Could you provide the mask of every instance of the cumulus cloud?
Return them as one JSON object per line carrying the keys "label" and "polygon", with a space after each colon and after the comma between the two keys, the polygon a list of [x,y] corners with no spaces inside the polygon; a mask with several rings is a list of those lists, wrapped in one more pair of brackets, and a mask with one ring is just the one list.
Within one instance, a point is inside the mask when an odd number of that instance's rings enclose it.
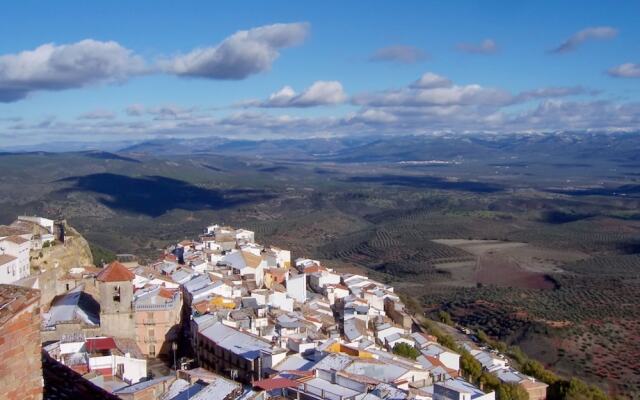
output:
{"label": "cumulus cloud", "polygon": [[394,45],[377,49],[374,53],[369,56],[369,61],[376,62],[393,62],[406,64],[410,64],[425,60],[428,58],[428,54],[423,50],[417,47],[402,45]]}
{"label": "cumulus cloud", "polygon": [[130,116],[140,117],[143,116],[150,116],[157,120],[174,119],[192,119],[193,113],[196,109],[192,107],[188,108],[179,106],[172,104],[161,105],[161,106],[148,107],[142,104],[132,104],[125,109],[126,114]]}
{"label": "cumulus cloud", "polygon": [[574,34],[557,47],[549,51],[552,53],[561,54],[571,52],[575,50],[584,43],[591,40],[607,40],[615,38],[618,34],[618,30],[612,27],[606,26],[599,26],[597,27],[589,27]]}
{"label": "cumulus cloud", "polygon": [[431,72],[427,72],[405,88],[358,94],[351,99],[354,104],[369,107],[438,107],[441,113],[446,106],[449,111],[452,106],[470,107],[469,106],[481,107],[485,110],[492,107],[502,107],[537,99],[554,98],[585,94],[592,95],[597,94],[597,91],[588,90],[580,86],[570,87],[548,87],[535,89],[513,94],[503,89],[487,87],[478,84],[456,85],[450,79]]}
{"label": "cumulus cloud", "polygon": [[83,87],[88,85],[108,82],[123,81],[132,75],[145,72],[145,66],[144,61],[130,50],[113,41],[104,42],[88,39],[73,44],[59,45],[51,43],[42,45],[32,50],[0,56],[0,102],[12,102],[25,98],[30,92],[45,90],[60,90]]}
{"label": "cumulus cloud", "polygon": [[80,119],[94,120],[107,119],[114,119],[117,115],[113,112],[108,110],[102,109],[98,109],[91,111],[82,114],[77,118]]}
{"label": "cumulus cloud", "polygon": [[[459,132],[472,131],[520,131],[532,127],[536,129],[557,128],[562,124],[552,118],[562,116],[561,120],[571,120],[570,107],[566,106],[560,111],[537,112],[547,117],[536,117],[530,107],[525,108],[526,114],[517,114],[524,108],[511,106],[535,101],[548,104],[575,104],[573,109],[582,112],[592,112],[596,107],[586,107],[580,102],[560,102],[561,98],[580,95],[594,95],[598,92],[581,87],[545,87],[514,93],[498,88],[486,87],[479,84],[456,84],[445,77],[428,71],[417,80],[402,88],[359,94],[352,98],[352,103],[361,108],[344,120],[355,130],[363,133],[368,130],[393,133],[413,133],[441,131]],[[602,125],[613,124],[613,120],[627,118],[632,112],[628,110],[612,110],[614,117]],[[573,122],[571,127],[588,126],[587,122]],[[588,121],[590,117],[585,116],[580,121]],[[578,114],[573,119],[581,118]]]}
{"label": "cumulus cloud", "polygon": [[180,76],[227,80],[239,80],[244,79],[251,75],[269,70],[272,64],[279,56],[280,50],[301,44],[307,36],[310,28],[309,23],[290,23],[286,24],[274,24],[236,32],[214,47],[200,48],[183,55],[161,61],[159,66],[166,72]]}
{"label": "cumulus cloud", "polygon": [[610,76],[620,78],[640,78],[640,64],[630,63],[625,63],[618,66],[611,68],[607,71]]}
{"label": "cumulus cloud", "polygon": [[598,93],[598,91],[588,90],[581,86],[574,86],[572,87],[550,87],[540,88],[519,93],[516,97],[516,101],[526,101],[547,98],[554,98],[578,95],[586,94],[590,95],[594,95]]}
{"label": "cumulus cloud", "polygon": [[472,54],[493,54],[498,51],[498,47],[494,40],[490,39],[486,39],[479,43],[460,43],[455,46],[459,51]]}
{"label": "cumulus cloud", "polygon": [[426,72],[416,81],[411,85],[412,88],[429,89],[435,88],[450,87],[453,85],[452,81],[446,78],[431,72]]}
{"label": "cumulus cloud", "polygon": [[598,131],[621,131],[636,130],[640,120],[640,103],[617,104],[606,100],[579,102],[552,99],[542,101],[537,107],[522,112],[511,117],[508,122],[510,127],[525,127],[532,130],[575,130]]}
{"label": "cumulus cloud", "polygon": [[270,95],[268,99],[261,101],[250,101],[243,104],[245,106],[249,106],[269,108],[280,108],[293,107],[302,108],[329,105],[333,105],[342,103],[346,100],[347,96],[341,83],[337,81],[316,81],[309,87],[300,93],[296,93],[294,89],[289,86],[285,86],[278,91]]}
{"label": "cumulus cloud", "polygon": [[406,88],[357,95],[353,99],[354,104],[379,107],[400,106],[441,106],[464,105],[505,105],[511,103],[513,98],[509,92],[501,89],[484,87],[478,84],[462,85],[453,85],[450,81],[436,75],[426,75]]}

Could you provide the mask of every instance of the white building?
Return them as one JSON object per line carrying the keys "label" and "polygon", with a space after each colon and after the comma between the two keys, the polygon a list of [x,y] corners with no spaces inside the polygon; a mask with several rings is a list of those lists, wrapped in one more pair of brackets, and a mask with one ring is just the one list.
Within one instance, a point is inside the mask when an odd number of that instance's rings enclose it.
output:
{"label": "white building", "polygon": [[473,385],[461,379],[450,379],[446,381],[435,383],[434,387],[433,400],[495,400],[495,392],[486,393]]}
{"label": "white building", "polygon": [[18,260],[16,257],[10,255],[4,254],[0,254],[0,284],[10,284],[20,279]]}
{"label": "white building", "polygon": [[456,371],[460,371],[460,354],[454,352],[445,347],[440,345],[436,343],[431,343],[421,350],[421,353],[426,356],[434,357],[440,361],[445,367]]}
{"label": "white building", "polygon": [[287,295],[300,303],[305,303],[307,296],[306,274],[299,274],[301,275],[289,276],[286,281]]}

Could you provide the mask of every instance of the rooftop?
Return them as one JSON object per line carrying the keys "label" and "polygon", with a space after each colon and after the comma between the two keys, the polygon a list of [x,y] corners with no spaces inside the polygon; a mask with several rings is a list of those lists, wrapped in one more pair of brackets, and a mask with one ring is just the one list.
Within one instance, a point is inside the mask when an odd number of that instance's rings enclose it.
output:
{"label": "rooftop", "polygon": [[99,325],[100,320],[99,315],[100,306],[91,296],[82,291],[84,286],[82,284],[74,289],[62,295],[57,296],[53,301],[50,309],[44,322],[47,327],[53,327],[59,323],[72,322],[81,322],[90,325]]}
{"label": "rooftop", "polygon": [[39,300],[40,296],[40,291],[12,285],[0,284],[0,327],[8,321],[15,315],[21,311]]}
{"label": "rooftop", "polygon": [[219,346],[228,350],[246,359],[257,359],[262,351],[272,353],[274,350],[269,342],[261,338],[235,329],[218,322],[202,330],[200,333]]}
{"label": "rooftop", "polygon": [[16,257],[6,254],[0,254],[0,266],[7,264],[17,259],[16,258]]}
{"label": "rooftop", "polygon": [[135,278],[135,274],[128,269],[122,264],[116,261],[113,261],[98,274],[96,278],[98,281],[105,282],[118,282],[131,281]]}

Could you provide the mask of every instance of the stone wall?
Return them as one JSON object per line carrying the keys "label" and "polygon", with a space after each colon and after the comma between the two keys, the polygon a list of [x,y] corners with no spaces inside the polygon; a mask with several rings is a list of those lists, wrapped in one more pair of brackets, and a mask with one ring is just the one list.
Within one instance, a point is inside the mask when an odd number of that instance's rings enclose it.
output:
{"label": "stone wall", "polygon": [[[4,322],[0,328],[0,398],[7,400],[42,400],[43,390],[40,327],[40,314],[38,297],[25,297],[24,288],[15,289],[15,286],[2,285],[2,295],[5,311],[9,309],[12,314],[8,319],[3,318]],[[19,309],[10,309],[21,301]]]}

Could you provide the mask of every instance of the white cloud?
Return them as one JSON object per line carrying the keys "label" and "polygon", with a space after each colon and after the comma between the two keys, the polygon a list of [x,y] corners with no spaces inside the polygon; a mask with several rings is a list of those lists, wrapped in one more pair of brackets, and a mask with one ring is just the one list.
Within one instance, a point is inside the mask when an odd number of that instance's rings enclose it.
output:
{"label": "white cloud", "polygon": [[502,107],[537,99],[564,97],[585,94],[594,95],[597,91],[591,91],[579,86],[573,87],[551,87],[539,88],[514,94],[499,88],[484,87],[478,84],[456,85],[449,79],[431,72],[427,72],[408,86],[403,88],[377,92],[358,94],[351,99],[354,104],[369,107],[440,107],[440,111],[445,107],[457,106],[468,107],[480,107],[484,109]]}
{"label": "white cloud", "polygon": [[575,86],[573,87],[550,87],[540,88],[519,93],[516,97],[517,101],[526,101],[545,98],[554,98],[585,94],[594,95],[598,93],[598,91],[588,90],[580,86]]}
{"label": "white cloud", "polygon": [[513,99],[511,94],[501,89],[488,88],[475,84],[460,86],[456,85],[444,86],[428,86],[425,88],[418,86],[412,86],[402,89],[362,94],[354,97],[353,102],[358,105],[379,107],[400,106],[436,106],[459,105],[505,105],[511,103]]}
{"label": "white cloud", "polygon": [[195,110],[193,107],[189,108],[182,107],[172,104],[168,104],[159,106],[151,107],[144,106],[143,104],[132,104],[125,109],[126,115],[139,117],[142,116],[150,116],[157,120],[176,119],[191,119]]}
{"label": "white cloud", "polygon": [[243,104],[246,106],[253,106],[269,108],[286,107],[297,107],[301,108],[328,105],[333,105],[342,103],[346,100],[347,96],[341,83],[337,81],[316,81],[311,86],[300,93],[296,93],[294,89],[289,86],[284,87],[278,91],[270,95],[269,98],[263,101],[250,101]]}
{"label": "white cloud", "polygon": [[451,80],[431,72],[426,72],[416,81],[410,86],[413,88],[428,89],[446,87],[450,87],[453,85]]}
{"label": "white cloud", "polygon": [[133,104],[128,106],[125,110],[126,114],[130,116],[140,116],[144,114],[146,109],[145,105],[139,104]]}
{"label": "white cloud", "polygon": [[575,50],[583,43],[590,40],[607,40],[615,38],[618,34],[618,30],[612,27],[606,26],[600,26],[596,27],[589,27],[580,31],[575,33],[564,42],[550,52],[560,54],[571,52]]}
{"label": "white cloud", "polygon": [[181,76],[197,77],[213,79],[230,80],[237,80],[244,79],[251,75],[269,70],[273,62],[279,57],[279,50],[301,44],[307,36],[310,28],[309,23],[289,23],[287,24],[274,24],[236,32],[214,47],[196,49],[186,54],[169,59],[160,62],[160,67],[166,72]]}
{"label": "white cloud", "polygon": [[113,41],[104,42],[88,39],[76,43],[64,45],[46,44],[40,46],[33,50],[25,51],[19,53],[0,56],[0,102],[10,102],[19,100],[27,96],[30,92],[45,90],[59,90],[83,87],[88,85],[106,82],[123,81],[132,75],[145,72],[145,66],[144,61],[130,50]]}
{"label": "white cloud", "polygon": [[417,47],[402,45],[392,45],[394,46],[389,46],[378,49],[369,57],[369,61],[378,62],[395,62],[399,63],[410,64],[425,60],[428,58],[428,54],[423,50]]}
{"label": "white cloud", "polygon": [[82,119],[94,120],[105,119],[114,119],[117,115],[113,112],[108,110],[102,109],[98,109],[91,111],[82,114],[77,118]]}
{"label": "white cloud", "polygon": [[618,66],[612,68],[607,71],[610,76],[620,78],[640,78],[640,64],[629,63],[625,63]]}
{"label": "white cloud", "polygon": [[498,51],[498,47],[493,39],[486,39],[479,43],[461,43],[457,44],[456,48],[460,51],[467,53],[476,54],[493,54]]}

